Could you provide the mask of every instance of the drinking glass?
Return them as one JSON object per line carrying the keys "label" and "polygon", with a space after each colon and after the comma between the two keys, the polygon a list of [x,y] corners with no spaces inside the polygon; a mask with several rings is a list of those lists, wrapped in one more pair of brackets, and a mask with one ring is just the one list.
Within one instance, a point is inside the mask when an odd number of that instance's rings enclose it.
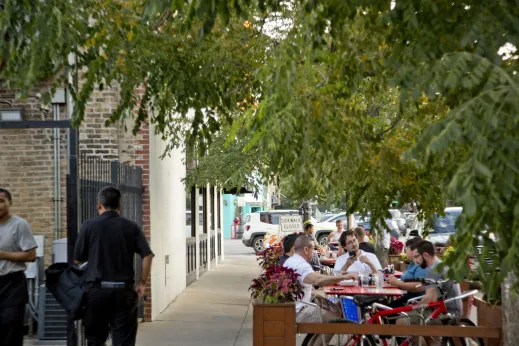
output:
{"label": "drinking glass", "polygon": [[369,284],[369,275],[365,274],[361,274],[360,276],[361,280],[361,285],[364,286],[368,286]]}
{"label": "drinking glass", "polygon": [[375,274],[376,279],[375,280],[376,289],[381,289],[383,288],[384,280],[384,276],[381,272]]}

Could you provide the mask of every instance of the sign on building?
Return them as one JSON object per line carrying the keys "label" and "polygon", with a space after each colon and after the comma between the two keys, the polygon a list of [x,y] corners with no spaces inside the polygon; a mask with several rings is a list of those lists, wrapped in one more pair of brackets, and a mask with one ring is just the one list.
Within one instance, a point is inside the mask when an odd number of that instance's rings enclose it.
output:
{"label": "sign on building", "polygon": [[237,206],[240,207],[244,207],[246,205],[246,201],[245,197],[238,197],[237,200]]}
{"label": "sign on building", "polygon": [[300,215],[282,215],[284,216],[280,216],[279,225],[279,229],[281,234],[286,233],[302,232],[303,230],[303,223],[302,216]]}

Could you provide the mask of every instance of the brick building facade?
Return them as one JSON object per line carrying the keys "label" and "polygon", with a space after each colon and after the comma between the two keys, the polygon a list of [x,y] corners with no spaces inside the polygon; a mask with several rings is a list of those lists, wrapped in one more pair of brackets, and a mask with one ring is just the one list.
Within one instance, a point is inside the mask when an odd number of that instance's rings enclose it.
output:
{"label": "brick building facade", "polygon": [[[59,159],[56,163],[59,167],[60,197],[55,196],[54,145],[54,129],[39,129],[0,129],[0,186],[9,189],[13,195],[13,213],[27,219],[35,235],[45,235],[45,267],[52,263],[52,240],[66,237],[66,175],[68,171],[68,129],[59,129]],[[149,128],[145,125],[137,136],[133,136],[130,131],[125,131],[124,123],[106,127],[105,122],[110,116],[118,103],[119,91],[116,84],[102,91],[97,90],[93,92],[87,106],[84,120],[79,130],[79,151],[90,156],[96,156],[108,160],[116,160],[138,166],[143,169],[143,231],[150,240],[149,156]],[[42,110],[38,95],[46,85],[42,85],[41,89],[33,89],[28,98],[19,100],[17,90],[0,89],[0,108],[23,108],[23,120],[53,120],[54,113],[51,105]],[[145,320],[151,320],[151,290],[148,286],[148,299],[145,305]],[[59,120],[67,120],[67,107],[63,105],[59,107]],[[126,125],[131,130],[131,119]],[[54,214],[59,209],[59,218]]]}
{"label": "brick building facade", "polygon": [[[192,280],[188,281],[194,274],[197,278],[204,272],[213,268],[223,257],[223,237],[215,208],[212,214],[213,222],[209,222],[210,207],[204,213],[204,224],[213,225],[202,228],[197,220],[193,220],[197,236],[186,242],[186,190],[183,182],[186,172],[182,149],[175,149],[166,158],[160,158],[167,146],[160,136],[155,135],[153,127],[145,123],[136,137],[124,129],[133,129],[133,121],[129,119],[113,126],[106,127],[105,122],[117,107],[119,94],[118,85],[113,85],[102,91],[97,90],[93,92],[86,107],[85,118],[79,129],[78,145],[80,154],[101,158],[105,161],[116,161],[142,167],[142,227],[155,255],[151,277],[148,282],[144,310],[144,320],[150,321],[166,308]],[[27,219],[32,226],[34,234],[45,236],[45,268],[52,263],[52,242],[56,239],[65,238],[67,233],[66,210],[66,176],[68,172],[68,129],[59,130],[58,155],[54,146],[55,134],[54,129],[0,129],[0,185],[13,193],[13,213]],[[16,91],[0,89],[0,108],[23,108],[23,120],[52,120],[59,108],[59,120],[67,120],[71,105],[51,106],[42,111],[37,95],[42,89],[33,89],[28,98],[19,101]],[[223,210],[223,200],[214,199],[213,206],[220,205]],[[58,192],[55,183],[56,179],[60,182]],[[211,201],[208,194],[205,204]],[[193,200],[198,201],[198,193]]]}

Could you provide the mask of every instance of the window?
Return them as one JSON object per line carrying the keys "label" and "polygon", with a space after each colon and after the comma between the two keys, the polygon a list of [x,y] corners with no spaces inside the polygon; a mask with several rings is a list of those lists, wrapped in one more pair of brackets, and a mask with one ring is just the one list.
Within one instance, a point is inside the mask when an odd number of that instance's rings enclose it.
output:
{"label": "window", "polygon": [[260,222],[267,223],[269,223],[268,218],[268,214],[260,214]]}
{"label": "window", "polygon": [[271,222],[269,223],[276,225],[280,224],[279,223],[280,216],[275,214],[273,215],[271,215]]}

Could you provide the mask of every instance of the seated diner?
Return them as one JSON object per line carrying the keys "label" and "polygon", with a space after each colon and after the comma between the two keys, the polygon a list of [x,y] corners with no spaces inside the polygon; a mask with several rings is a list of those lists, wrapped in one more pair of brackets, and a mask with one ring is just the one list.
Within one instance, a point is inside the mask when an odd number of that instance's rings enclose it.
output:
{"label": "seated diner", "polygon": [[353,230],[348,230],[341,235],[339,242],[345,253],[337,258],[334,268],[334,274],[351,273],[375,273],[382,270],[379,260],[375,255],[359,249],[358,241]]}

